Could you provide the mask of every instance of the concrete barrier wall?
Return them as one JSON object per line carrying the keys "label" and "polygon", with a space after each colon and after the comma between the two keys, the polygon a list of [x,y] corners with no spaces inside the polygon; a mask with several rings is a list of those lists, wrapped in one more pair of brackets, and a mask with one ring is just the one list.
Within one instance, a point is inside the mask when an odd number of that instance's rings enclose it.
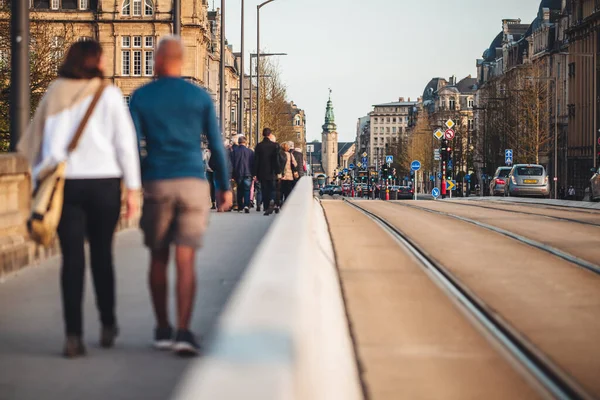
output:
{"label": "concrete barrier wall", "polygon": [[[48,248],[39,247],[29,240],[26,227],[26,223],[30,210],[32,185],[29,165],[25,159],[16,154],[0,154],[0,281],[9,274],[27,266],[32,265],[50,256],[56,255],[59,251],[58,241]],[[122,218],[119,224],[119,229],[123,229],[137,225],[137,220],[126,221]]]}
{"label": "concrete barrier wall", "polygon": [[190,367],[173,398],[177,400],[226,400],[233,399],[256,400],[329,400],[334,399],[355,400],[362,399],[362,392],[339,283],[333,250],[322,208],[313,197],[311,178],[302,178],[257,251],[242,281],[230,301],[214,336],[203,357]]}

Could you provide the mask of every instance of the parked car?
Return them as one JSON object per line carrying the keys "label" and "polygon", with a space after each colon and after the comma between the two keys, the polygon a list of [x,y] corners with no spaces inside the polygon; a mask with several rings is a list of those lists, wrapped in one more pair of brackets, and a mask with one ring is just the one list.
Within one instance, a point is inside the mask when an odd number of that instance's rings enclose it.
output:
{"label": "parked car", "polygon": [[590,180],[590,197],[591,201],[595,201],[596,202],[600,201],[600,168],[599,167],[594,173]]}
{"label": "parked car", "polygon": [[505,185],[505,196],[534,196],[549,197],[550,193],[550,185],[546,171],[542,165],[526,164],[518,164],[513,166]]}
{"label": "parked car", "polygon": [[504,189],[510,173],[513,167],[499,167],[496,171],[493,178],[490,182],[490,195],[495,196],[503,196],[505,191]]}
{"label": "parked car", "polygon": [[329,194],[333,196],[334,195],[343,195],[343,190],[341,186],[332,186]]}

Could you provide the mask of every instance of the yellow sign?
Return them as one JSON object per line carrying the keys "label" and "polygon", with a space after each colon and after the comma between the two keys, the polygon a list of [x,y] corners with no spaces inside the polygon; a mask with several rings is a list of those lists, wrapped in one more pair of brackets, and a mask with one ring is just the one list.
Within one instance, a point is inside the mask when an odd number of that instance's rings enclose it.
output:
{"label": "yellow sign", "polygon": [[360,162],[358,162],[357,165],[359,168],[362,167],[362,163]]}
{"label": "yellow sign", "polygon": [[368,156],[367,152],[365,152],[361,155],[364,157],[367,157]]}
{"label": "yellow sign", "polygon": [[439,140],[443,139],[444,133],[441,129],[438,129],[434,132],[433,136]]}
{"label": "yellow sign", "polygon": [[445,190],[450,190],[450,191],[454,189],[456,185],[455,184],[452,180],[447,180],[447,189]]}
{"label": "yellow sign", "polygon": [[454,121],[450,119],[444,124],[450,129],[452,129],[455,125]]}

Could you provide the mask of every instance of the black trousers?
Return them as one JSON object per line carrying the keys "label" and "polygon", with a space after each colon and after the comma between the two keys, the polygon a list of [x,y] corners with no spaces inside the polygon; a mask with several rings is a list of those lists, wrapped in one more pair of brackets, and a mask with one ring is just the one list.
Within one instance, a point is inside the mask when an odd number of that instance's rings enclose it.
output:
{"label": "black trousers", "polygon": [[263,208],[265,211],[269,209],[270,205],[270,202],[275,200],[275,190],[276,180],[262,180],[260,184],[261,184],[261,188],[263,204]]}
{"label": "black trousers", "polygon": [[58,229],[58,233],[62,254],[62,262],[61,281],[63,310],[66,334],[79,336],[83,335],[82,320],[82,304],[84,287],[85,265],[84,242],[87,237],[89,243],[92,274],[96,297],[96,304],[99,311],[102,325],[110,327],[116,325],[115,310],[115,285],[113,259],[113,237],[120,214],[121,204],[121,179],[68,179],[65,183],[63,211]]}
{"label": "black trousers", "polygon": [[282,199],[281,203],[285,202],[287,200],[291,193],[294,187],[295,182],[292,180],[281,180],[281,193]]}

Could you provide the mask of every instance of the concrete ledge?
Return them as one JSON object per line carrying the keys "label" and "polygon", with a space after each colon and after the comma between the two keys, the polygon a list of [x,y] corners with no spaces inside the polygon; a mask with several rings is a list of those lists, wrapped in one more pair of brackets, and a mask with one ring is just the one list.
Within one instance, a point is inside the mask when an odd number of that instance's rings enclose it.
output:
{"label": "concrete ledge", "polygon": [[255,254],[243,280],[231,299],[205,356],[191,365],[174,398],[178,400],[226,400],[233,399],[256,400],[336,399],[353,400],[363,399],[330,238],[322,209],[312,196],[312,181],[303,177]]}
{"label": "concrete ledge", "polygon": [[574,201],[566,200],[544,199],[521,197],[470,197],[468,198],[457,198],[451,199],[447,198],[443,201],[463,200],[476,201],[485,201],[515,203],[545,205],[556,206],[568,208],[576,208],[592,210],[600,210],[600,203],[587,201]]}
{"label": "concrete ledge", "polygon": [[[24,157],[10,152],[9,154],[0,154],[0,281],[9,275],[23,268],[36,263],[59,253],[58,239],[47,249],[38,246],[29,240],[26,225],[26,221],[30,213],[31,193],[32,187],[29,166]],[[137,226],[137,219],[128,221],[121,219],[117,229],[121,230]]]}

